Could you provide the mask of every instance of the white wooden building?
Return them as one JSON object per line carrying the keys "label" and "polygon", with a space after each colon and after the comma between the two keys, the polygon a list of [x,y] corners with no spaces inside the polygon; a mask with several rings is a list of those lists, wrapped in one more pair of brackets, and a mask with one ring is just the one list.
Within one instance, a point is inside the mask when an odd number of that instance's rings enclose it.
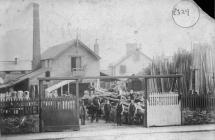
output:
{"label": "white wooden building", "polygon": [[126,55],[120,59],[120,60],[109,67],[110,74],[113,76],[123,76],[136,74],[140,72],[150,64],[151,64],[152,60],[152,59],[143,53],[142,53],[140,49],[136,43],[129,43],[127,44],[126,45]]}

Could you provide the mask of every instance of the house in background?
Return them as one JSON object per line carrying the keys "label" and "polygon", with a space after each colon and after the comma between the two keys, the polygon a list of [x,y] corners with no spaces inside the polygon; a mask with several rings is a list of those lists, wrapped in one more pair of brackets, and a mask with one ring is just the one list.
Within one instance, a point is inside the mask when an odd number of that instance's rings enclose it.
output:
{"label": "house in background", "polygon": [[136,43],[130,43],[126,44],[126,55],[123,57],[116,63],[110,66],[109,67],[109,71],[110,75],[115,76],[127,76],[135,74],[138,74],[140,72],[150,64],[152,63],[152,59],[150,58],[146,55],[140,51],[140,48],[138,48],[138,44]]}
{"label": "house in background", "polygon": [[19,60],[18,58],[14,58],[14,61],[0,61],[0,85],[14,79],[18,77],[26,74],[31,72],[32,68],[31,70],[31,61],[25,60]]}

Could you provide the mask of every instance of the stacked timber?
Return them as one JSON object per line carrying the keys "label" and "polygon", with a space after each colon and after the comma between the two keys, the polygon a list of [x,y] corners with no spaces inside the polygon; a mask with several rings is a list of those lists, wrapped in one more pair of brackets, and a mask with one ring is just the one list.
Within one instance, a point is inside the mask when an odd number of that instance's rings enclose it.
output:
{"label": "stacked timber", "polygon": [[[195,91],[191,93],[204,94],[211,94],[215,95],[215,48],[207,44],[195,43],[191,51],[180,49],[173,55],[172,59],[166,58],[163,56],[153,59],[153,61],[151,65],[147,67],[143,73],[141,74],[153,75],[178,74],[182,74],[183,76],[184,77],[180,79],[181,90],[183,94],[188,94],[190,90],[191,91]],[[173,90],[177,89],[177,81],[174,79],[167,78],[165,79],[150,79],[149,82],[148,87],[148,91],[153,92],[173,91]]]}
{"label": "stacked timber", "polygon": [[211,93],[209,94],[214,94],[215,84],[215,63],[215,49],[212,47],[206,44],[194,44],[194,47],[192,51],[193,57],[193,61],[192,68],[195,69],[196,69],[195,78],[196,79],[194,85],[195,83],[195,86],[197,93],[202,94],[206,94]]}

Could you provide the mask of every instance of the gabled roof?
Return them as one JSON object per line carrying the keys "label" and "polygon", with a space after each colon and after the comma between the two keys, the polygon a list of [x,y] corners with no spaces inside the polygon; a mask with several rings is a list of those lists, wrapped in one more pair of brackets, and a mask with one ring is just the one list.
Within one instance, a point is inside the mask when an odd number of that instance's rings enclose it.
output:
{"label": "gabled roof", "polygon": [[92,55],[97,59],[100,59],[100,56],[99,56],[93,51],[82,42],[80,40],[76,39],[69,41],[65,43],[56,45],[47,49],[42,55],[41,58],[41,60],[50,59],[52,59],[60,55],[67,49],[70,47],[74,46],[78,45],[76,46],[81,47],[85,49]]}
{"label": "gabled roof", "polygon": [[118,62],[113,65],[114,67],[120,64],[124,61],[130,57],[134,55],[136,55],[136,53],[138,53],[143,56],[147,58],[148,60],[152,61],[152,59],[143,53],[139,50],[136,50],[136,51],[132,53],[121,58]]}

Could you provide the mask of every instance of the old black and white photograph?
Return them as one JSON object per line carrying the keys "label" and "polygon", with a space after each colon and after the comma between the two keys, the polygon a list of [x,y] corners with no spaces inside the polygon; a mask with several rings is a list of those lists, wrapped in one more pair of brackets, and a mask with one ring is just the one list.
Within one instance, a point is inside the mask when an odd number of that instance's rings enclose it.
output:
{"label": "old black and white photograph", "polygon": [[215,0],[0,0],[0,140],[133,140],[215,140],[215,135]]}

